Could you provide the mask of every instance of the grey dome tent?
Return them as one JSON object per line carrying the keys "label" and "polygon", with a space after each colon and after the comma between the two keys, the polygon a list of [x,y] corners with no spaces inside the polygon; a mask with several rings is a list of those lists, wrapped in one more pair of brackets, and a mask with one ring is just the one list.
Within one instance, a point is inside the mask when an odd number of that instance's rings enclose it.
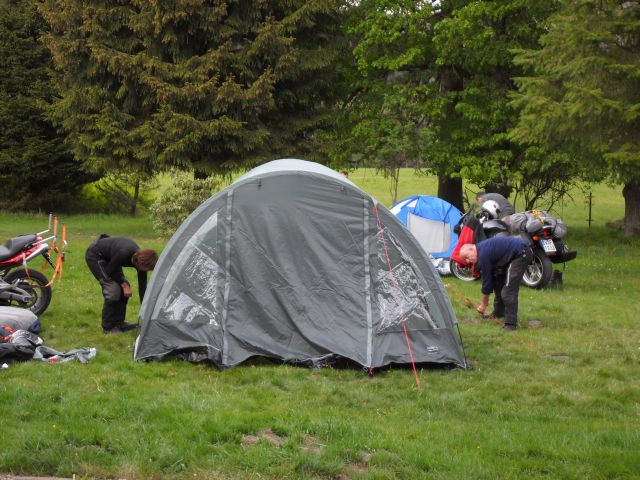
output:
{"label": "grey dome tent", "polygon": [[200,205],[183,223],[162,252],[140,309],[141,329],[134,348],[134,360],[158,360],[177,356],[192,362],[207,361],[222,369],[234,366],[256,355],[286,362],[320,365],[341,357],[370,368],[392,364],[441,363],[466,368],[466,361],[455,330],[456,319],[438,274],[417,241],[389,211],[347,179],[325,166],[300,160],[283,159],[257,167]]}

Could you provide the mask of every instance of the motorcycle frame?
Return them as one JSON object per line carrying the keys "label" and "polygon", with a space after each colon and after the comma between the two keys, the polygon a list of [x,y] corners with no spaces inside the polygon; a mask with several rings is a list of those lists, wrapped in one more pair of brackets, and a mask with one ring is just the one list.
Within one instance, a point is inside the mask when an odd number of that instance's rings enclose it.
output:
{"label": "motorcycle frame", "polygon": [[9,301],[15,300],[22,303],[26,303],[32,298],[31,294],[16,285],[6,282],[0,278],[0,300]]}
{"label": "motorcycle frame", "polygon": [[50,264],[50,258],[47,258],[49,248],[48,244],[36,242],[33,246],[22,252],[10,258],[0,262],[0,271],[2,271],[2,276],[4,276],[7,272],[13,268],[23,265],[25,261],[27,262],[39,255],[43,255]]}
{"label": "motorcycle frame", "polygon": [[[25,250],[8,259],[0,262],[0,279],[7,275],[10,270],[23,265],[39,255],[43,256],[51,267],[56,268],[52,262],[49,253],[50,248],[47,242],[51,240],[55,243],[57,238],[57,216],[54,221],[53,213],[49,213],[48,224],[47,229],[37,233],[35,241]],[[43,236],[51,231],[52,223],[54,223],[54,231],[52,235],[43,239]],[[64,248],[68,244],[64,239]]]}

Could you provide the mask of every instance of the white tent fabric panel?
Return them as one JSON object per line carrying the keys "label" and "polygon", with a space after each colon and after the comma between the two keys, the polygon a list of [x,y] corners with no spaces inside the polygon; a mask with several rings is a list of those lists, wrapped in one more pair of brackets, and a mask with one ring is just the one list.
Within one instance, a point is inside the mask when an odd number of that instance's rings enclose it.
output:
{"label": "white tent fabric panel", "polygon": [[408,215],[408,229],[415,237],[424,250],[428,253],[439,252],[448,249],[451,241],[451,228],[449,224],[437,221],[426,219],[410,213]]}

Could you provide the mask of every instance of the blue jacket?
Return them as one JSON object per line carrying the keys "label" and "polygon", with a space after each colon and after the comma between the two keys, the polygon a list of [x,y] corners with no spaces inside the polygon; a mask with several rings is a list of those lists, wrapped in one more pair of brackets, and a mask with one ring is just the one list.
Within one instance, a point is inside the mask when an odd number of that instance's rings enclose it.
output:
{"label": "blue jacket", "polygon": [[530,245],[527,241],[519,237],[503,236],[486,239],[480,242],[476,245],[478,256],[476,269],[480,270],[482,282],[481,292],[484,294],[491,294],[494,289],[494,272],[496,268],[505,267],[515,258],[523,253],[524,249]]}

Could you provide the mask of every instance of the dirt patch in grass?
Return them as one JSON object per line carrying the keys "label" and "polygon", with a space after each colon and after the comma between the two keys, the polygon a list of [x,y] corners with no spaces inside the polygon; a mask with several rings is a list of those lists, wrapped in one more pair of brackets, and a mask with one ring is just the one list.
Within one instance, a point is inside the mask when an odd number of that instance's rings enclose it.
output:
{"label": "dirt patch in grass", "polygon": [[359,460],[355,462],[347,464],[345,468],[345,472],[341,474],[336,477],[337,480],[347,480],[351,479],[350,474],[357,474],[357,475],[365,473],[369,470],[369,466],[372,456],[372,454],[368,452],[360,452],[359,456]]}
{"label": "dirt patch in grass", "polygon": [[248,446],[255,445],[263,440],[273,446],[278,447],[282,446],[285,442],[285,438],[281,437],[273,432],[271,429],[264,429],[256,435],[247,435],[243,436],[241,443],[244,446]]}
{"label": "dirt patch in grass", "polygon": [[[285,443],[287,439],[276,434],[270,429],[265,429],[254,435],[244,435],[241,442],[242,446],[252,446],[264,441],[275,447],[280,447]],[[325,447],[318,438],[307,434],[303,434],[300,439],[301,447],[302,451],[318,455],[321,454]]]}
{"label": "dirt patch in grass", "polygon": [[69,478],[59,477],[44,477],[22,476],[16,476],[10,475],[0,474],[0,480],[70,480]]}
{"label": "dirt patch in grass", "polygon": [[325,446],[317,438],[307,434],[303,434],[301,438],[301,442],[302,446],[301,447],[302,451],[319,455],[321,454]]}

